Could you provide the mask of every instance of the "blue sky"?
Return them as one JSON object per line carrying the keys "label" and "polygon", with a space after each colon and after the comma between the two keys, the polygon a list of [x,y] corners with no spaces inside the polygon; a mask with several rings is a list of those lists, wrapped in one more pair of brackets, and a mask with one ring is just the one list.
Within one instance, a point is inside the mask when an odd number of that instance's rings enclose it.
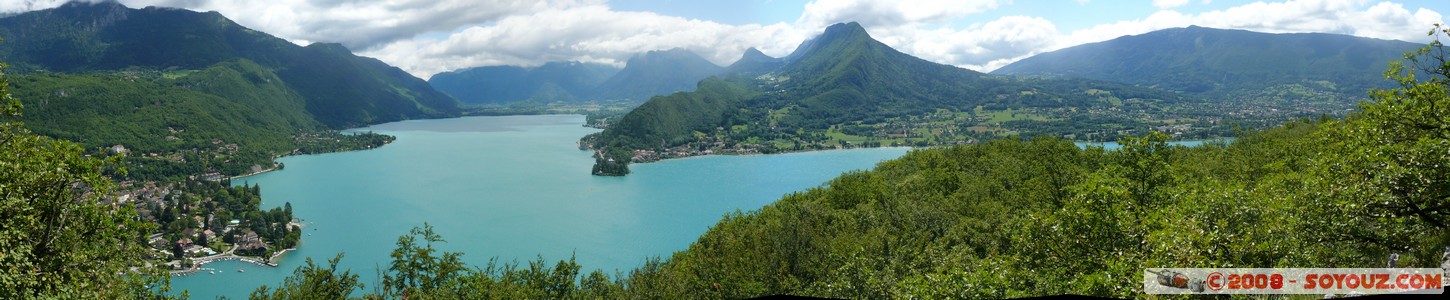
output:
{"label": "blue sky", "polygon": [[[240,24],[303,45],[318,42],[340,43],[359,54],[377,58],[425,79],[436,73],[472,67],[499,65],[537,66],[550,61],[577,61],[621,66],[629,57],[648,51],[684,47],[719,65],[729,65],[751,46],[769,55],[782,56],[832,23],[859,21],[874,38],[905,53],[935,62],[986,72],[1031,55],[1156,30],[1194,25],[1275,33],[1322,32],[1425,43],[1429,24],[1446,22],[1450,0],[1139,0],[1135,1],[1081,0],[751,0],[717,1],[655,0],[268,0],[118,0],[131,8],[155,6],[219,12]],[[68,0],[0,0],[0,14],[53,8]]]}

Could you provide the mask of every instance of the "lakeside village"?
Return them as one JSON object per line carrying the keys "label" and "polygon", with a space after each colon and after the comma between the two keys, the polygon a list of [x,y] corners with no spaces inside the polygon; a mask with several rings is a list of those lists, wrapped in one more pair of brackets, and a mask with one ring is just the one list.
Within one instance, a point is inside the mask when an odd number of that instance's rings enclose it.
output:
{"label": "lakeside village", "polygon": [[[265,160],[247,159],[239,144],[211,140],[212,147],[178,150],[163,154],[153,153],[134,153],[123,144],[98,149],[104,155],[119,155],[128,172],[123,175],[111,170],[109,175],[118,179],[112,193],[103,199],[113,205],[134,207],[142,220],[157,225],[145,241],[149,247],[148,266],[166,268],[174,275],[219,271],[201,267],[207,263],[225,260],[237,260],[267,266],[276,266],[275,261],[298,245],[303,234],[303,223],[293,215],[291,202],[267,210],[261,209],[261,188],[255,185],[231,186],[232,179],[284,168],[274,160],[282,156],[366,149],[370,149],[392,142],[391,136],[369,133],[343,135],[333,132],[300,134],[292,138],[298,148],[280,153],[267,150]],[[248,167],[236,167],[240,163],[246,163]]]}

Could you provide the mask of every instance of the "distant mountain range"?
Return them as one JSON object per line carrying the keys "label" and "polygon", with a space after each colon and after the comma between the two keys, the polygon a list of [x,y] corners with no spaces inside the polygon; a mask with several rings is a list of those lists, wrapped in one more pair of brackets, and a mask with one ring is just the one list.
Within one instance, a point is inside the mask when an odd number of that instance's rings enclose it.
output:
{"label": "distant mountain range", "polygon": [[436,74],[428,82],[441,91],[469,104],[505,104],[521,101],[552,102],[591,101],[626,101],[641,102],[653,96],[693,90],[700,80],[726,72],[726,68],[716,65],[686,49],[678,48],[667,50],[646,52],[630,59],[622,70],[605,65],[570,62],[552,62],[536,68],[528,68],[512,66],[495,66],[472,68]]}
{"label": "distant mountain range", "polygon": [[1033,56],[995,70],[993,74],[1012,75],[1075,77],[1124,83],[1216,97],[1228,97],[1280,85],[1305,84],[1348,96],[1362,98],[1369,87],[1384,87],[1391,83],[1383,79],[1386,62],[1399,59],[1403,53],[1424,46],[1407,42],[1318,33],[1272,34],[1238,30],[1227,30],[1192,26],[1185,28],[1167,29],[1095,43],[1076,46]]}
{"label": "distant mountain range", "polygon": [[530,68],[511,66],[493,66],[472,68],[436,74],[429,79],[429,83],[437,89],[452,96],[462,102],[470,104],[504,104],[522,101],[547,102],[588,100],[593,97],[595,89],[603,82],[619,72],[618,68],[609,65],[573,62],[551,62],[541,66]]}
{"label": "distant mountain range", "polygon": [[459,116],[458,102],[406,72],[375,59],[356,56],[341,45],[320,43],[302,47],[265,33],[245,28],[217,13],[150,7],[136,10],[114,2],[89,3],[73,2],[54,8],[0,18],[0,60],[12,65],[8,72],[15,96],[25,103],[24,119],[34,132],[81,142],[90,146],[125,145],[144,152],[206,147],[214,141],[252,145],[264,144],[281,151],[298,132],[346,128],[407,119]]}

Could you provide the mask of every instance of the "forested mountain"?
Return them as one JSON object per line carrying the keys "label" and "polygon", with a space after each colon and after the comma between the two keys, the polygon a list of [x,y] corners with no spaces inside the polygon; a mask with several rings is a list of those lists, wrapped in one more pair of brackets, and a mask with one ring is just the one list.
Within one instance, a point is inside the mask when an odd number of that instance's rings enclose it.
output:
{"label": "forested mountain", "polygon": [[1095,43],[1077,46],[1033,56],[995,70],[993,74],[1077,77],[1117,82],[1211,96],[1216,98],[1252,96],[1258,90],[1296,84],[1302,89],[1322,90],[1349,98],[1362,99],[1367,88],[1387,86],[1381,75],[1385,69],[1383,62],[1400,58],[1403,53],[1424,45],[1407,42],[1318,33],[1274,34],[1237,30],[1226,30],[1192,26],[1185,28],[1167,29]]}
{"label": "forested mountain", "polygon": [[0,44],[0,59],[12,64],[11,72],[17,74],[65,73],[72,74],[89,74],[142,69],[181,73],[210,68],[218,64],[246,60],[261,66],[262,77],[273,75],[284,83],[287,89],[299,96],[312,118],[331,129],[413,118],[449,116],[459,113],[456,101],[430,87],[426,82],[375,59],[359,57],[339,45],[322,44],[300,47],[279,38],[243,27],[215,12],[201,13],[178,9],[149,7],[134,10],[114,2],[89,3],[72,2],[56,8],[25,13],[0,19],[0,36],[6,40]]}
{"label": "forested mountain", "polygon": [[433,87],[465,103],[472,104],[504,104],[522,101],[537,101],[542,102],[592,100],[594,89],[619,71],[616,67],[600,64],[572,62],[551,62],[540,66],[529,68],[513,66],[493,66],[472,68],[436,74],[427,80]]}
{"label": "forested mountain", "polygon": [[724,68],[710,62],[691,51],[681,48],[669,49],[671,50],[650,51],[631,58],[623,69],[598,86],[595,93],[596,98],[606,100],[625,100],[642,101],[657,95],[664,95],[676,92],[693,90],[700,80],[724,72]]}
{"label": "forested mountain", "polygon": [[[732,74],[702,81],[698,91],[657,97],[645,103],[596,136],[586,137],[585,142],[601,150],[624,148],[624,152],[612,152],[616,156],[635,150],[665,152],[670,148],[695,142],[705,147],[730,147],[746,142],[768,151],[790,144],[797,148],[809,143],[818,144],[841,126],[858,126],[863,135],[888,130],[873,126],[938,113],[949,115],[965,114],[968,121],[979,110],[1113,106],[1130,109],[1190,100],[1176,94],[1112,83],[1075,79],[1023,79],[989,75],[957,67],[929,62],[900,52],[871,38],[858,23],[844,23],[830,26],[820,35],[806,42],[786,58],[783,66],[759,76]],[[953,138],[969,139],[966,127],[948,123]],[[701,138],[717,133],[730,136],[707,142]],[[632,157],[611,157],[616,161],[630,161]],[[947,130],[937,129],[934,134],[947,134]]]}

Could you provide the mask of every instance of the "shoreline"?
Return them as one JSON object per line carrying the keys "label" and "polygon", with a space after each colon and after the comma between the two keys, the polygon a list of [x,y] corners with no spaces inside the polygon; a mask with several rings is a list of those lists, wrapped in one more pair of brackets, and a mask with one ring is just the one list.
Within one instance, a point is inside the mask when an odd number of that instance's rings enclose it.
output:
{"label": "shoreline", "polygon": [[[227,252],[193,259],[193,265],[189,268],[181,270],[169,270],[168,275],[173,277],[178,276],[188,276],[203,271],[222,271],[211,268],[203,268],[207,264],[222,261],[229,261],[233,260],[240,261],[266,267],[277,267],[281,265],[276,261],[287,253],[294,251],[301,245],[299,240],[299,245],[281,250],[269,257],[264,259],[258,257],[237,255],[233,254],[234,249]],[[288,226],[296,226],[301,230],[306,227],[303,223],[294,221],[288,223]]]}
{"label": "shoreline", "polygon": [[[958,144],[954,145],[935,145],[923,147],[911,146],[891,146],[887,145],[876,147],[865,147],[843,148],[811,150],[787,151],[766,154],[766,153],[719,152],[708,154],[691,155],[658,159],[639,162],[635,162],[631,161],[630,164],[648,164],[663,161],[715,156],[744,156],[767,155],[783,155],[821,152],[872,149],[899,148],[907,148],[910,150],[929,149],[943,147],[947,147],[966,144]],[[1171,144],[1198,142],[1201,144],[1217,141],[1227,141],[1231,143],[1236,138],[1232,137],[1215,137],[1211,138],[1188,140],[1176,140],[1167,142]],[[1070,142],[1080,146],[1084,145],[1099,146],[1109,143],[1117,143],[1116,141],[1102,142],[1094,142],[1073,140]],[[591,156],[598,155],[598,150],[591,148],[585,148],[580,150],[591,152]]]}
{"label": "shoreline", "polygon": [[[217,254],[219,255],[199,258],[196,260],[204,260],[199,262],[194,261],[192,267],[184,270],[172,270],[168,272],[170,276],[188,276],[203,271],[221,271],[211,268],[203,268],[204,265],[221,261],[240,261],[268,267],[277,267],[280,265],[274,262],[260,260],[256,257],[246,256],[241,256],[230,254]],[[290,249],[284,249],[280,254],[285,253]]]}
{"label": "shoreline", "polygon": [[232,181],[241,178],[252,176],[274,171],[279,169],[280,163],[275,160],[283,157],[279,157],[273,159],[274,166],[260,171],[234,176],[229,177],[225,180]]}

